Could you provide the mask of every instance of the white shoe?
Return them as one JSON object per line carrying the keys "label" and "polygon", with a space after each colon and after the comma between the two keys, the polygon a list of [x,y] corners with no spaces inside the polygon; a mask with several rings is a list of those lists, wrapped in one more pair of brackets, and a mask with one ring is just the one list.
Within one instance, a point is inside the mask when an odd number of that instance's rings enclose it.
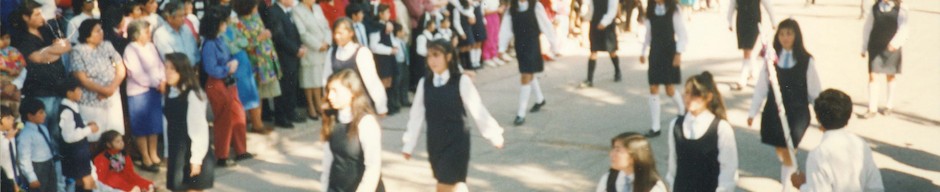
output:
{"label": "white shoe", "polygon": [[485,65],[489,67],[496,67],[497,65],[491,61],[485,61],[483,62],[484,64]]}
{"label": "white shoe", "polygon": [[514,58],[508,54],[505,53],[500,56],[501,59],[507,62],[510,62],[514,60]]}
{"label": "white shoe", "polygon": [[495,58],[491,59],[491,62],[497,65],[497,66],[501,66],[506,64],[507,62],[497,57],[493,57]]}

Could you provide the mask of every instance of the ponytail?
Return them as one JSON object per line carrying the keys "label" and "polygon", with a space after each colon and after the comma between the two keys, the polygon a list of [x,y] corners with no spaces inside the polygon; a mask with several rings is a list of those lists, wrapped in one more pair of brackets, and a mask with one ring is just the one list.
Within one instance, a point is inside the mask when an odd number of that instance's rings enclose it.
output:
{"label": "ponytail", "polygon": [[701,74],[689,77],[686,83],[689,88],[688,93],[692,96],[706,98],[706,108],[717,117],[721,119],[727,120],[727,112],[721,95],[718,90],[712,75],[710,72],[706,71]]}

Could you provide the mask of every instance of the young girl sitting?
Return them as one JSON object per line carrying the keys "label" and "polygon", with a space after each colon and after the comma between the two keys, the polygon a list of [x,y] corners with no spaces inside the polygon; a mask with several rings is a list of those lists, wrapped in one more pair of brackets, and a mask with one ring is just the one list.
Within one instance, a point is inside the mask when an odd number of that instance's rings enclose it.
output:
{"label": "young girl sitting", "polygon": [[642,134],[631,132],[622,133],[611,139],[611,149],[609,153],[611,166],[609,172],[602,176],[596,188],[596,192],[631,192],[635,191],[644,192],[666,192],[667,190],[656,169],[655,161],[652,150],[648,141]]}
{"label": "young girl sitting", "polygon": [[120,133],[114,130],[103,133],[97,148],[103,150],[92,160],[95,166],[98,179],[104,186],[99,186],[104,188],[105,186],[123,191],[153,191],[153,187],[152,182],[139,176],[135,171],[130,156],[123,152],[125,144]]}

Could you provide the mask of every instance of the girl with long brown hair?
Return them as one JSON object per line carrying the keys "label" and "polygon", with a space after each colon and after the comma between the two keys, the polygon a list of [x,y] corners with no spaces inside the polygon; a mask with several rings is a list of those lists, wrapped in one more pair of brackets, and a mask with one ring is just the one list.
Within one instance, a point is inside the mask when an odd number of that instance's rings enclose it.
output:
{"label": "girl with long brown hair", "polygon": [[687,112],[673,120],[667,134],[669,153],[667,171],[665,181],[670,184],[670,191],[734,191],[736,184],[738,161],[737,149],[734,132],[731,126],[727,121],[726,109],[720,93],[717,89],[711,73],[707,72],[687,78],[685,86],[684,103],[689,107]]}
{"label": "girl with long brown hair", "polygon": [[380,177],[381,163],[381,128],[359,75],[355,70],[346,69],[331,75],[327,82],[327,101],[329,108],[324,117],[320,138],[324,143],[324,158],[321,162],[324,170],[321,175],[322,191],[385,191]]}
{"label": "girl with long brown hair", "polygon": [[653,153],[648,140],[641,134],[633,132],[626,132],[618,135],[611,139],[611,149],[609,153],[611,166],[609,172],[603,175],[600,180],[595,192],[667,192],[666,186],[656,169],[655,160]]}

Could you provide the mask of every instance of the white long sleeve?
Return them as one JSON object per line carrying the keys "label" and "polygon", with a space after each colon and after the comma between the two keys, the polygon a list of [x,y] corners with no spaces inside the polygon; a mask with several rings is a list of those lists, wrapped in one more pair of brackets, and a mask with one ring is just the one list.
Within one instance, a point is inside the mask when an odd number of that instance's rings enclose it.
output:
{"label": "white long sleeve", "polygon": [[321,166],[323,170],[320,176],[321,187],[321,191],[328,191],[329,183],[329,179],[331,171],[331,167],[333,159],[333,155],[331,150],[329,141],[328,140],[324,142],[323,147],[323,158],[321,161]]}
{"label": "white long sleeve", "polygon": [[[676,41],[676,52],[681,53],[685,52],[687,45],[688,41],[688,36],[685,21],[683,14],[680,10],[680,8],[676,8],[676,11],[673,13],[672,20]],[[652,43],[652,25],[647,17],[644,22],[646,25],[646,36],[643,43],[641,50],[641,55],[647,55],[649,48]],[[654,6],[659,6],[657,5],[651,5]]]}
{"label": "white long sleeve", "polygon": [[[733,129],[729,123],[724,120],[720,120],[717,128],[718,140],[718,161],[719,165],[718,186],[717,191],[734,191],[736,186],[738,162],[738,156],[736,142]],[[699,117],[695,117],[690,113],[686,113],[683,125],[683,136],[688,139],[699,139],[705,134],[710,127],[710,123],[716,116],[707,111],[699,115]],[[675,125],[677,119],[673,119],[669,127],[667,143],[669,148],[668,167],[665,179],[669,184],[669,188],[673,190],[677,169],[677,158],[675,140],[673,136],[675,131]]]}
{"label": "white long sleeve", "polygon": [[424,35],[420,35],[416,40],[416,50],[417,54],[423,57],[426,57],[427,55],[427,47],[428,37]]}
{"label": "white long sleeve", "polygon": [[[612,23],[616,16],[619,9],[618,2],[617,0],[607,0],[607,12],[601,17],[600,24],[604,26],[608,26]],[[590,19],[594,11],[594,6],[592,0],[585,0],[581,6],[581,16]],[[590,27],[595,27],[594,25]]]}
{"label": "white long sleeve", "polygon": [[18,162],[10,162],[12,155],[16,153],[16,147],[14,146],[11,151],[10,145],[16,143],[15,138],[11,139],[6,138],[6,133],[2,133],[4,134],[0,134],[0,159],[2,159],[0,165],[7,176],[8,177],[4,179],[14,179],[13,165]]}
{"label": "white long sleeve", "polygon": [[736,1],[738,0],[729,0],[729,3],[727,13],[727,22],[729,27],[734,26],[734,14],[736,10]]}
{"label": "white long sleeve", "polygon": [[[187,132],[192,142],[191,148],[190,150],[192,155],[189,161],[192,164],[199,164],[201,165],[209,149],[210,142],[209,144],[210,137],[208,121],[206,116],[207,112],[208,99],[204,94],[195,92],[190,92],[187,99],[189,103],[187,107]],[[202,94],[202,99],[200,99],[196,94]]]}
{"label": "white long sleeve", "polygon": [[382,163],[381,158],[382,149],[381,144],[381,128],[376,118],[371,115],[365,115],[360,121],[358,125],[359,130],[358,133],[359,139],[364,157],[364,161],[365,169],[361,180],[356,191],[363,192],[370,192],[375,191],[379,183],[381,172]]}
{"label": "white long sleeve", "polygon": [[774,26],[777,25],[777,21],[775,17],[774,11],[771,0],[760,0],[761,2],[761,4],[766,11],[766,13],[768,16],[770,20],[770,25]]}
{"label": "white long sleeve", "polygon": [[412,101],[412,105],[410,110],[409,119],[406,125],[406,131],[403,135],[402,139],[403,143],[402,152],[404,153],[413,154],[414,148],[416,147],[421,131],[422,127],[425,123],[425,116],[426,110],[424,102],[424,88],[425,78],[421,78],[418,83],[417,89],[414,97]]}
{"label": "white long sleeve", "polygon": [[[766,65],[761,64],[761,71],[755,86],[755,89],[753,93],[751,106],[747,117],[752,118],[756,117],[761,110],[762,105],[764,104],[770,90],[769,79],[769,70]],[[820,78],[816,69],[814,59],[810,58],[808,64],[806,77],[808,98],[811,104],[822,90]],[[775,101],[769,101],[770,103],[776,105]]]}
{"label": "white long sleeve", "polygon": [[[452,4],[455,8],[455,10],[460,10],[459,13],[464,16],[471,17],[469,16],[474,16],[474,12],[472,8],[473,7],[471,4],[470,8],[465,8],[459,1],[461,0],[448,0],[451,6]],[[456,22],[452,24],[459,24],[459,22]],[[454,15],[451,15],[451,17],[454,17]]]}
{"label": "white long sleeve", "polygon": [[[78,142],[85,138],[92,133],[90,128],[86,127],[81,129],[78,128],[74,120],[74,113],[68,110],[64,110],[59,116],[60,119],[59,124],[62,134],[63,140],[67,143],[73,143]],[[77,104],[65,98],[62,102],[63,105],[67,105],[74,110],[79,110]]]}
{"label": "white long sleeve", "polygon": [[459,90],[466,113],[470,115],[476,124],[477,127],[480,131],[482,136],[491,142],[495,146],[501,146],[504,142],[503,134],[504,130],[492,116],[483,104],[482,100],[477,90],[470,77],[466,75],[461,75]]}
{"label": "white long sleeve", "polygon": [[[897,31],[894,36],[889,43],[890,46],[897,48],[899,48],[904,45],[909,36],[910,31],[908,25],[908,10],[903,6],[899,9],[898,20],[898,27]],[[863,42],[861,48],[861,53],[867,53],[868,49],[868,45],[870,41],[870,36],[872,29],[873,31],[874,19],[873,12],[868,12],[866,17],[863,29]]]}
{"label": "white long sleeve", "polygon": [[677,156],[676,158],[677,153],[675,147],[675,143],[674,132],[675,126],[677,119],[670,120],[669,128],[666,135],[667,141],[668,152],[667,165],[667,170],[666,174],[663,178],[668,185],[669,191],[673,191],[674,181],[676,175],[677,163]]}
{"label": "white long sleeve", "polygon": [[510,42],[514,37],[512,18],[512,15],[510,14],[511,10],[507,10],[503,15],[499,31],[498,53],[506,53]]}
{"label": "white long sleeve", "polygon": [[840,191],[853,191],[876,192],[885,191],[882,181],[881,175],[878,168],[874,163],[871,150],[867,144],[861,138],[842,129],[828,130],[823,134],[823,138],[819,146],[811,151],[807,157],[806,164],[806,183],[799,187],[801,191],[819,192]]}
{"label": "white long sleeve", "polygon": [[[336,53],[338,59],[343,60],[349,59],[353,55],[352,51],[358,50],[356,56],[357,69],[368,92],[375,106],[377,114],[384,114],[388,112],[387,103],[387,96],[385,92],[385,89],[379,78],[372,53],[369,49],[358,49],[359,45],[351,43],[343,47],[338,48],[347,52]],[[339,50],[335,48],[331,48],[327,53],[329,55],[325,58],[323,76],[323,82],[327,82],[328,78],[333,73],[332,62],[332,54]]]}
{"label": "white long sleeve", "polygon": [[866,17],[864,23],[862,33],[863,31],[863,39],[862,37],[863,42],[861,45],[861,50],[860,48],[861,53],[867,53],[868,49],[868,45],[870,41],[870,35],[873,27],[874,19],[873,12],[869,12]]}
{"label": "white long sleeve", "polygon": [[[553,25],[543,7],[540,3],[536,2],[534,10],[536,15],[535,15],[541,34],[545,36],[551,46],[550,49],[554,53],[560,53],[560,49],[558,46],[557,41],[555,37]],[[509,10],[504,13],[500,29],[499,52],[504,53],[508,47],[509,41],[513,39],[514,36],[512,19],[510,14],[511,10]],[[534,9],[530,7],[526,9]]]}
{"label": "white long sleeve", "polygon": [[374,32],[369,34],[369,47],[372,52],[372,53],[382,55],[392,55],[392,53],[393,47],[380,43],[381,39],[382,33],[385,30],[378,30]]}

